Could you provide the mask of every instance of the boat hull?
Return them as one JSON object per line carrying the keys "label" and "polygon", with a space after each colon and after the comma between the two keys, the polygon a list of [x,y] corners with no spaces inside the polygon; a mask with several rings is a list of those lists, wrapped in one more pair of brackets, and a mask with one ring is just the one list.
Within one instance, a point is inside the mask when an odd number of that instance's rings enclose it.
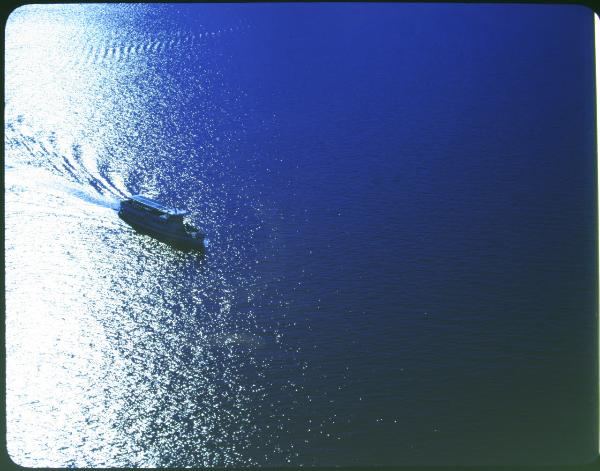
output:
{"label": "boat hull", "polygon": [[188,235],[181,235],[162,231],[153,224],[147,224],[140,220],[129,216],[123,211],[119,211],[118,216],[125,222],[138,232],[149,235],[156,239],[181,249],[200,251],[204,251],[205,248],[203,238],[194,238]]}

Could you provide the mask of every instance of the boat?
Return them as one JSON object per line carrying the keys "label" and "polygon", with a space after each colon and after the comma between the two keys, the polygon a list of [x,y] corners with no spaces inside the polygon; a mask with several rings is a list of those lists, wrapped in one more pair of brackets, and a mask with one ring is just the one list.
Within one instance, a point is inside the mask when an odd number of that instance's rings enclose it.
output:
{"label": "boat", "polygon": [[136,230],[149,235],[159,240],[181,248],[203,250],[205,234],[183,219],[189,214],[185,210],[170,208],[149,197],[141,195],[134,195],[121,201],[118,216]]}

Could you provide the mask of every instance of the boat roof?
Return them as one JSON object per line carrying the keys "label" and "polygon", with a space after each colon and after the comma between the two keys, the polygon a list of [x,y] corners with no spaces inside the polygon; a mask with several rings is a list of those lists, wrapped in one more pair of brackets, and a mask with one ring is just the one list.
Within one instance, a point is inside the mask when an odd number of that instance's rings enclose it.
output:
{"label": "boat roof", "polygon": [[186,210],[177,209],[168,207],[152,199],[142,195],[133,195],[128,198],[133,200],[143,205],[157,210],[163,213],[175,216],[183,216],[188,214]]}

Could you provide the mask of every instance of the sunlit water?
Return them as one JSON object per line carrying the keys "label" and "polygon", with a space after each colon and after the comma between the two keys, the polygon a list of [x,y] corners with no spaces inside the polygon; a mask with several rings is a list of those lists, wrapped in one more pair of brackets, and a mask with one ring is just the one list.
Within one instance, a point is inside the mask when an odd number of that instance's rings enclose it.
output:
{"label": "sunlit water", "polygon": [[[7,446],[12,459],[24,466],[131,466],[452,464],[571,463],[591,459],[596,453],[596,311],[592,17],[583,7],[347,5],[87,5],[29,5],[12,13],[6,29],[5,179]],[[134,193],[150,194],[168,205],[187,208],[208,239],[206,254],[181,252],[132,230],[115,214],[121,197]]]}

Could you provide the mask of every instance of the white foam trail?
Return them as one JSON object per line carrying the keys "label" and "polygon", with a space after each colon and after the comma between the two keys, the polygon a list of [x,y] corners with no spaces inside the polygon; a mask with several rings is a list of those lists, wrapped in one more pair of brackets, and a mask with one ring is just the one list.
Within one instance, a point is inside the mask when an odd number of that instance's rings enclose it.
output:
{"label": "white foam trail", "polygon": [[120,192],[122,196],[126,196],[129,193],[124,183],[121,175],[114,172],[113,171],[110,175],[110,179],[112,183],[112,187],[116,189]]}
{"label": "white foam trail", "polygon": [[118,209],[119,201],[115,196],[106,196],[93,193],[90,189],[77,183],[67,182],[61,177],[52,173],[47,170],[38,168],[30,169],[32,168],[9,169],[5,169],[6,183],[8,187],[13,187],[31,191],[46,196],[41,201],[48,201],[49,196],[62,198],[66,193],[83,201],[96,205],[113,209]]}
{"label": "white foam trail", "polygon": [[88,174],[89,174],[98,181],[107,189],[113,188],[113,185],[106,180],[100,173],[97,166],[97,160],[95,154],[91,151],[82,147],[80,151],[81,160],[81,164]]}
{"label": "white foam trail", "polygon": [[119,206],[119,199],[113,196],[108,196],[93,194],[84,188],[73,185],[63,185],[65,191],[70,194],[82,200],[95,205],[105,207],[111,209],[118,210]]}

